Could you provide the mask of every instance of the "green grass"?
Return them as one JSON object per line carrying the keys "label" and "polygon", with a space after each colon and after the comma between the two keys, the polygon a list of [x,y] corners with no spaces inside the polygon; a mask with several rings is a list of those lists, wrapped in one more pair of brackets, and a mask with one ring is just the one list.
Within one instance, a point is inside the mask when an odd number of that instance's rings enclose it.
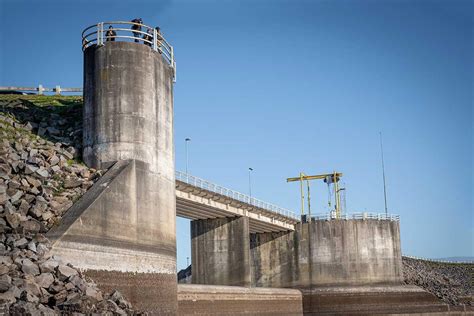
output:
{"label": "green grass", "polygon": [[6,94],[4,95],[0,95],[0,101],[7,101],[18,100],[25,101],[39,107],[48,106],[68,106],[81,105],[82,107],[83,101],[83,96],[75,96],[41,95],[24,95]]}

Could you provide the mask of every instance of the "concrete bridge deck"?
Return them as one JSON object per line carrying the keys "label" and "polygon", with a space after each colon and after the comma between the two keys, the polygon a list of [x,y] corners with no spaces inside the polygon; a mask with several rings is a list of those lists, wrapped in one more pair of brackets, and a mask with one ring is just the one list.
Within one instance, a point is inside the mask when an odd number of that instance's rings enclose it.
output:
{"label": "concrete bridge deck", "polygon": [[245,216],[249,218],[249,229],[251,233],[293,231],[295,224],[300,221],[293,212],[262,201],[236,191],[225,188],[194,176],[176,171],[176,212],[177,216],[195,220]]}

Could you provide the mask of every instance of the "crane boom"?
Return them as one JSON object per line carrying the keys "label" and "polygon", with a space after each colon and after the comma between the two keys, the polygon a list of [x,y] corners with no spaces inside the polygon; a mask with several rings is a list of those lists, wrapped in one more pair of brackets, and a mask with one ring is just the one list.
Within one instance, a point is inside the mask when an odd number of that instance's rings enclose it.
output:
{"label": "crane boom", "polygon": [[344,174],[335,172],[335,173],[326,174],[316,175],[306,176],[306,175],[299,177],[297,177],[287,178],[287,182],[292,182],[296,181],[309,180],[326,179],[328,177],[336,176],[338,181],[339,181],[339,178],[343,176],[343,175]]}

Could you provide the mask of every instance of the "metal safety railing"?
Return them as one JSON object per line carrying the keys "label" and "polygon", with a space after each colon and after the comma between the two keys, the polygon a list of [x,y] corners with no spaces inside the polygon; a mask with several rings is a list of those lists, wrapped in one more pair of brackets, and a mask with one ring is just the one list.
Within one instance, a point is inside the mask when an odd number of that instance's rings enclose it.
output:
{"label": "metal safety railing", "polygon": [[[167,42],[162,33],[155,28],[142,24],[124,21],[113,21],[109,22],[100,22],[84,29],[82,33],[82,49],[84,50],[93,45],[103,46],[106,42],[112,42],[117,40],[130,42],[137,41],[142,44],[150,46],[152,50],[159,52],[173,69],[174,73],[174,80],[176,83],[176,64],[173,47]],[[106,32],[110,30],[115,35],[111,35]],[[133,26],[138,26],[138,29],[132,29]]]}
{"label": "metal safety railing", "polygon": [[29,91],[37,92],[37,94],[41,95],[45,92],[55,92],[56,95],[61,95],[61,93],[66,92],[76,93],[83,92],[83,88],[64,88],[58,85],[55,86],[55,88],[49,88],[43,87],[41,84],[37,87],[28,87],[6,86],[0,86],[0,91],[13,91],[18,92],[22,91],[31,92]]}
{"label": "metal safety railing", "polygon": [[241,202],[269,211],[294,219],[299,220],[299,218],[294,212],[260,200],[237,191],[226,188],[215,184],[203,179],[184,173],[185,172],[175,171],[176,180],[183,182],[196,187],[222,195]]}
{"label": "metal safety railing", "polygon": [[[375,213],[361,212],[363,213],[342,214],[339,219],[346,220],[352,219],[365,220],[369,219],[382,220],[399,221],[400,219],[399,215],[380,213]],[[332,220],[337,219],[336,212],[327,212],[329,213],[316,214],[310,217],[316,220]]]}

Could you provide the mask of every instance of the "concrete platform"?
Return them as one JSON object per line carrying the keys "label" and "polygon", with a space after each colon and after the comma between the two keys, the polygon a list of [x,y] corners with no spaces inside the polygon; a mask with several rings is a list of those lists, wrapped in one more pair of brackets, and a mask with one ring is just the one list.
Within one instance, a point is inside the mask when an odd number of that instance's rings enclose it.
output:
{"label": "concrete platform", "polygon": [[262,288],[251,288],[227,286],[178,284],[178,315],[290,315],[302,315],[302,296],[300,291],[292,289]]}
{"label": "concrete platform", "polygon": [[447,313],[449,309],[448,305],[439,300],[433,295],[416,286],[400,285],[382,285],[378,286],[348,286],[326,287],[309,288],[301,289],[303,296],[303,305],[304,315],[371,315],[390,314],[392,315],[401,314],[442,313]]}

